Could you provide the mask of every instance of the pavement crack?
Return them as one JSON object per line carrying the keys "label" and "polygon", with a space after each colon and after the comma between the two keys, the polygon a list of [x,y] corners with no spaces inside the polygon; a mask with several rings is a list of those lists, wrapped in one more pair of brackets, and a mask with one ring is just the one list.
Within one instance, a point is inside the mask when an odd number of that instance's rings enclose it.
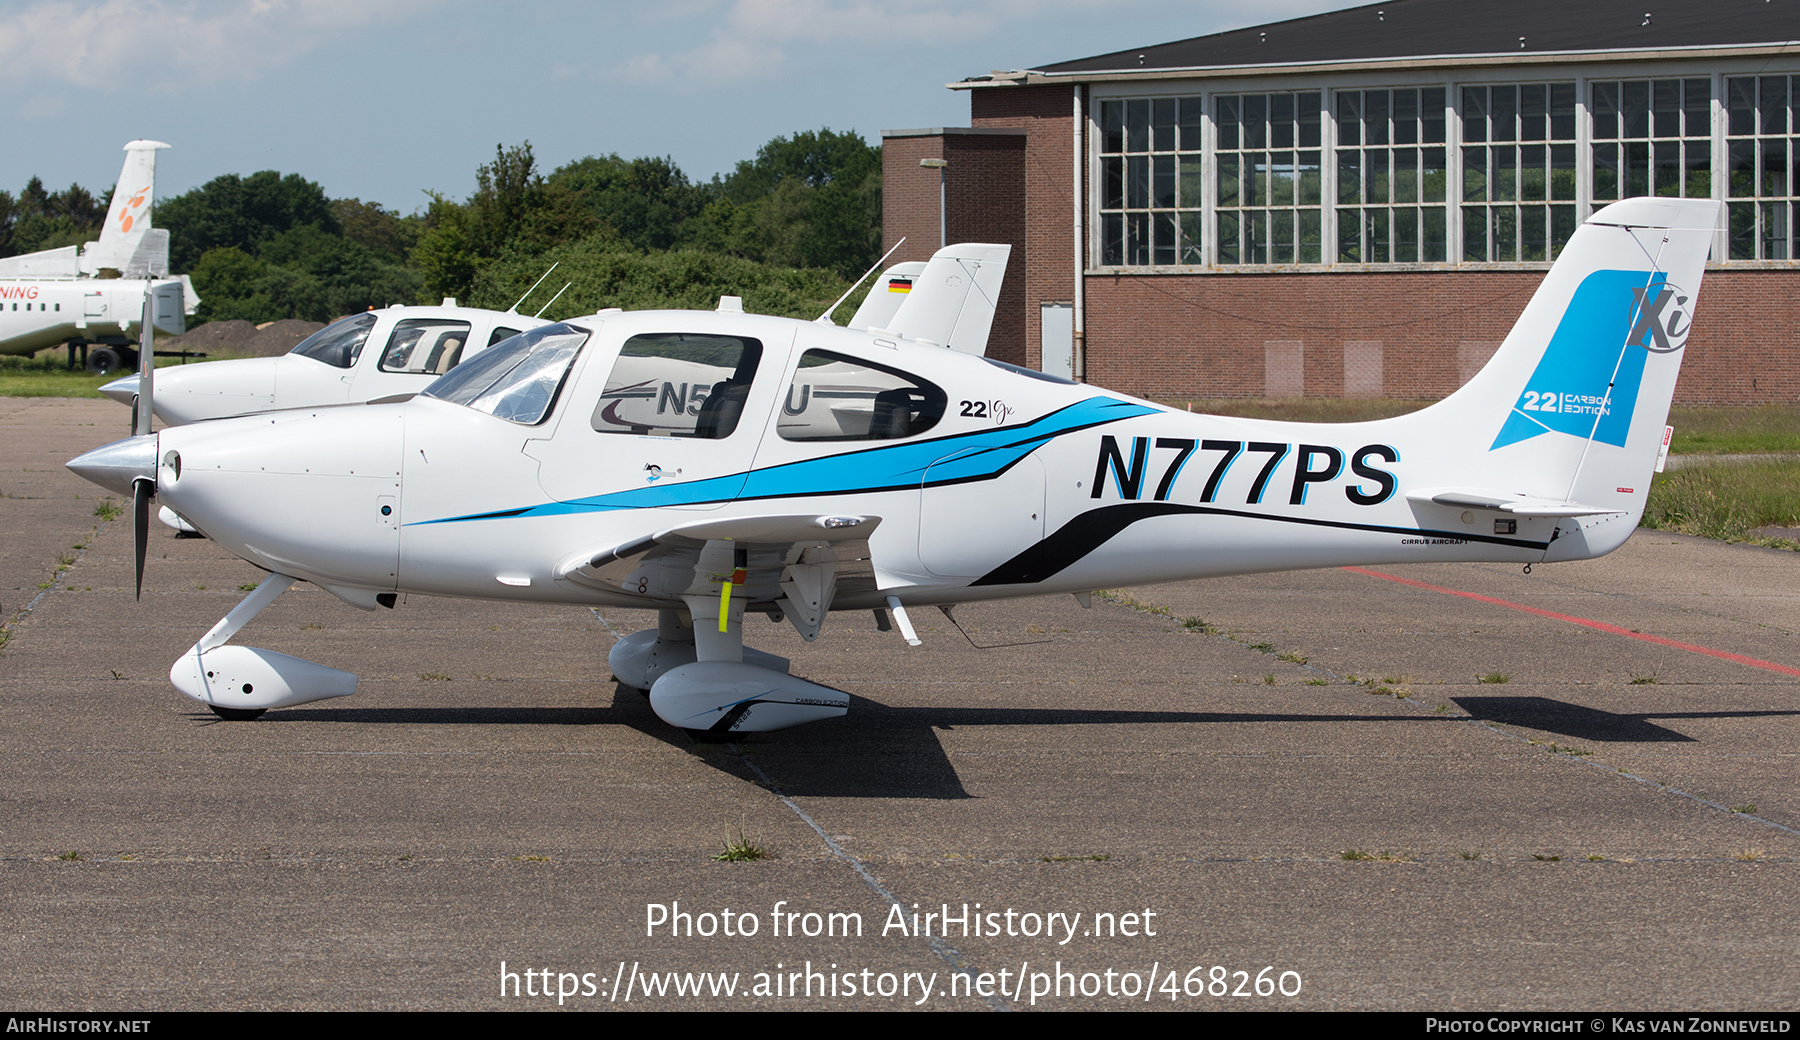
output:
{"label": "pavement crack", "polygon": [[[781,789],[780,785],[752,759],[745,755],[735,743],[732,748],[746,767],[762,781],[763,786],[818,835],[834,857],[848,864],[871,890],[884,901],[904,914],[906,905],[873,875],[861,859],[848,851],[828,834],[812,817]],[[927,941],[933,952],[950,967],[952,974],[965,974],[971,981],[971,992],[977,992],[972,984],[977,974],[962,954],[938,937],[928,936]],[[994,994],[982,998],[992,1011],[1010,1011],[1010,1007]]]}

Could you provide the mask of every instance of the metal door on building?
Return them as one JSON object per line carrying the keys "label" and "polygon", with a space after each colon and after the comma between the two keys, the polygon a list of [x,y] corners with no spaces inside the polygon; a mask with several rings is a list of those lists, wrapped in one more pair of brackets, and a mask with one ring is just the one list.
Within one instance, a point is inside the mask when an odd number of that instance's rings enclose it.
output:
{"label": "metal door on building", "polygon": [[1040,304],[1040,371],[1066,379],[1074,379],[1073,351],[1073,304],[1065,302],[1045,302]]}

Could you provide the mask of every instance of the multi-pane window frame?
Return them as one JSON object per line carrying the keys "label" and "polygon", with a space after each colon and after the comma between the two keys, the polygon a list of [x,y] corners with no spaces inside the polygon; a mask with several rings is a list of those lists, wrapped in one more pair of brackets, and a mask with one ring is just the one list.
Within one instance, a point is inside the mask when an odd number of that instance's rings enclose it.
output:
{"label": "multi-pane window frame", "polygon": [[1448,262],[1450,195],[1449,111],[1445,85],[1366,88],[1343,87],[1332,90],[1335,102],[1333,119],[1337,264],[1358,266]]}
{"label": "multi-pane window frame", "polygon": [[1205,165],[1209,136],[1202,110],[1204,98],[1199,94],[1101,99],[1096,105],[1097,118],[1093,131],[1099,149],[1096,162],[1095,196],[1098,202],[1097,251],[1102,265],[1132,269],[1148,267],[1199,266],[1204,263]]}
{"label": "multi-pane window frame", "polygon": [[[1452,98],[1457,110],[1456,132],[1460,172],[1456,222],[1462,240],[1461,261],[1472,264],[1552,262],[1586,213],[1580,197],[1592,178],[1582,178],[1581,127],[1587,120],[1581,106],[1581,81],[1572,77],[1545,76],[1486,82],[1471,81],[1454,84]],[[1569,183],[1559,186],[1558,168],[1571,171]],[[1535,186],[1531,173],[1542,175]]]}
{"label": "multi-pane window frame", "polygon": [[1715,124],[1721,131],[1715,154],[1715,195],[1727,203],[1727,225],[1723,253],[1732,263],[1777,263],[1796,260],[1796,221],[1800,216],[1800,186],[1796,186],[1796,160],[1800,151],[1800,111],[1796,111],[1795,91],[1800,90],[1800,75],[1778,70],[1721,73],[1715,94]]}
{"label": "multi-pane window frame", "polygon": [[[1320,76],[1221,77],[1215,80],[1093,85],[1087,89],[1085,166],[1088,178],[1082,269],[1089,275],[1171,273],[1257,273],[1275,271],[1474,270],[1548,270],[1554,260],[1466,260],[1460,196],[1463,183],[1461,101],[1462,88],[1561,83],[1575,85],[1575,220],[1583,220],[1613,200],[1595,198],[1594,129],[1594,84],[1638,81],[1707,79],[1710,83],[1711,198],[1730,205],[1730,142],[1747,138],[1728,134],[1728,83],[1733,78],[1783,76],[1789,79],[1789,196],[1736,197],[1735,202],[1787,203],[1790,225],[1800,221],[1800,62],[1778,63],[1761,60],[1724,60],[1705,63],[1673,59],[1648,62],[1551,62],[1527,68],[1457,69],[1455,77],[1373,71],[1332,78]],[[1448,206],[1445,261],[1394,262],[1340,261],[1336,100],[1341,91],[1437,87],[1445,91]],[[1236,264],[1218,262],[1216,104],[1219,95],[1318,91],[1326,98],[1322,168],[1324,206],[1322,258],[1320,263]],[[1171,265],[1104,264],[1099,250],[1100,210],[1099,105],[1107,99],[1200,96],[1204,114],[1202,262]],[[1794,234],[1788,249],[1795,259],[1733,257],[1728,229],[1718,232],[1709,268],[1791,269],[1800,264],[1800,233]],[[1699,140],[1684,130],[1683,141]]]}
{"label": "multi-pane window frame", "polygon": [[1325,222],[1328,203],[1324,193],[1325,130],[1330,121],[1324,108],[1327,92],[1318,90],[1215,92],[1209,97],[1211,177],[1207,185],[1213,210],[1210,256],[1220,267],[1318,265],[1324,261]]}

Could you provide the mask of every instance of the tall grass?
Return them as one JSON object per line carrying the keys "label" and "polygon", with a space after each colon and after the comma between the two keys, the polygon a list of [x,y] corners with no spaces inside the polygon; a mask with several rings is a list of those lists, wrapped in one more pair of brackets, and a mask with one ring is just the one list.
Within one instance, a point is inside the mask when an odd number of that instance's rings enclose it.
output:
{"label": "tall grass", "polygon": [[1800,541],[1760,536],[1756,529],[1766,527],[1800,528],[1800,464],[1792,461],[1770,461],[1693,466],[1658,474],[1653,482],[1642,526],[1731,541],[1745,541],[1800,549]]}

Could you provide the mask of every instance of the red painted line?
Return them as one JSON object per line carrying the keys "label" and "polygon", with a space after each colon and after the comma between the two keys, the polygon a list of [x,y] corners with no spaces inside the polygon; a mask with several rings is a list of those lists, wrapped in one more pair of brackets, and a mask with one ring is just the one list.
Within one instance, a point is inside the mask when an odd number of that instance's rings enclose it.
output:
{"label": "red painted line", "polygon": [[1366,568],[1352,566],[1341,568],[1347,571],[1422,589],[1504,607],[1658,645],[1682,650],[1733,662],[1789,676],[1800,677],[1799,669],[1739,654],[1634,631],[1604,622],[1532,607],[1498,598],[1439,586]]}

